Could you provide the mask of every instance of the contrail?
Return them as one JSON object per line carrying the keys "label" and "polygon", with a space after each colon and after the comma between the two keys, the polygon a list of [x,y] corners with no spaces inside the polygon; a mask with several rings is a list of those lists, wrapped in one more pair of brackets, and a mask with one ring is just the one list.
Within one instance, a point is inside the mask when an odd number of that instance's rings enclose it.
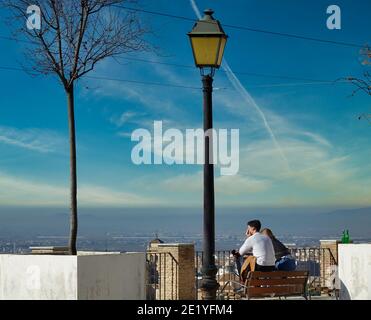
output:
{"label": "contrail", "polygon": [[[273,131],[270,126],[264,113],[258,105],[253,98],[242,84],[230,67],[226,59],[224,57],[224,61],[222,67],[225,71],[227,75],[228,79],[235,89],[243,98],[248,105],[252,105],[260,116],[267,131],[272,140],[282,159],[288,172],[292,172],[290,166],[286,156],[283,151]],[[202,17],[200,11],[195,1],[196,0],[190,0],[191,5],[194,12],[199,19],[203,18]]]}
{"label": "contrail", "polygon": [[194,0],[190,0],[191,5],[193,10],[194,10],[194,12],[198,18],[199,19],[203,18],[202,17],[199,9],[197,5]]}
{"label": "contrail", "polygon": [[253,98],[248,92],[233,72],[227,62],[225,58],[222,66],[226,73],[229,80],[233,86],[240,94],[247,103],[247,104],[252,105],[260,116],[266,129],[272,140],[282,159],[283,160],[287,170],[291,173],[291,169],[289,163],[276,137],[268,122],[264,113],[261,109],[257,104]]}

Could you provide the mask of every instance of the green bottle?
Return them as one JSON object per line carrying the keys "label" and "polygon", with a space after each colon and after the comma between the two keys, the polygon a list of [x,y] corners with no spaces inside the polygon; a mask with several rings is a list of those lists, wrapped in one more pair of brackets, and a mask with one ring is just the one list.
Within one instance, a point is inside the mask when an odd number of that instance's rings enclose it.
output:
{"label": "green bottle", "polygon": [[349,230],[346,230],[346,240],[347,242],[345,243],[350,243],[350,241]]}
{"label": "green bottle", "polygon": [[341,243],[346,243],[345,240],[346,242],[345,237],[345,230],[343,230],[341,241]]}

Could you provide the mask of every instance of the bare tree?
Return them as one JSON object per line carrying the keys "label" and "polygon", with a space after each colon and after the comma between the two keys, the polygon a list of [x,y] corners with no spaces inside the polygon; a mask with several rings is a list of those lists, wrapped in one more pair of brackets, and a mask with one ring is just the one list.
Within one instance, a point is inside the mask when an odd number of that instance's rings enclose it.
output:
{"label": "bare tree", "polygon": [[371,74],[367,67],[371,66],[371,50],[370,46],[366,45],[365,47],[361,49],[360,53],[361,57],[361,62],[365,67],[365,69],[363,73],[363,77],[350,77],[344,78],[348,81],[353,84],[356,88],[352,93],[352,96],[359,92],[360,91],[364,91],[366,94],[371,95]]}
{"label": "bare tree", "polygon": [[[6,0],[6,5],[11,11],[13,21],[17,21],[17,34],[27,37],[30,42],[26,52],[27,59],[31,64],[33,73],[57,75],[64,88],[67,98],[70,151],[70,222],[69,253],[73,255],[77,253],[76,245],[78,225],[77,208],[77,183],[75,122],[74,109],[75,102],[74,91],[76,81],[94,69],[97,63],[109,57],[114,57],[126,53],[148,49],[149,47],[144,39],[147,30],[141,26],[140,21],[134,12],[125,12],[116,7],[127,0]],[[26,25],[27,15],[26,9],[31,5],[37,5],[41,10],[41,29],[29,30]]]}

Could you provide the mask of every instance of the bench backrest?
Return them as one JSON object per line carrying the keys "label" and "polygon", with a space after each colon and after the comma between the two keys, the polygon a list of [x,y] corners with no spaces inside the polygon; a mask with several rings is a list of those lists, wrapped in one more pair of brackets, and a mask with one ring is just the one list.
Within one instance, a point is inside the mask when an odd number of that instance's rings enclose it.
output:
{"label": "bench backrest", "polygon": [[305,295],[306,285],[308,280],[309,272],[307,271],[279,271],[267,272],[255,271],[251,272],[246,282],[247,289],[246,290],[246,294],[248,298],[256,297],[275,296],[282,296]]}

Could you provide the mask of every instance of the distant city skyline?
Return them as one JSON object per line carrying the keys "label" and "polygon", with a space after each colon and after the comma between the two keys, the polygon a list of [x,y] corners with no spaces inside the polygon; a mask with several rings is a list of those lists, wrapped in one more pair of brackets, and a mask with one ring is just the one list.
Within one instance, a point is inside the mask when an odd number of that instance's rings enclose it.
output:
{"label": "distant city skyline", "polygon": [[[253,219],[260,219],[263,228],[271,228],[276,235],[283,236],[310,237],[316,239],[334,237],[340,239],[343,230],[348,229],[351,237],[368,237],[371,242],[370,226],[371,222],[371,208],[332,210],[316,208],[230,208],[224,207],[216,209],[216,237],[220,238],[233,235],[245,238],[246,222]],[[110,237],[117,236],[160,236],[180,236],[201,237],[202,233],[202,208],[80,208],[80,224],[79,239],[94,238],[105,239],[108,233]],[[0,207],[0,238],[12,238],[22,240],[43,237],[64,237],[63,241],[65,241],[68,229],[68,209],[47,207],[41,208],[18,208],[14,207]]]}
{"label": "distant city skyline", "polygon": [[[216,169],[216,206],[225,206],[281,208],[299,207],[358,208],[371,206],[371,150],[370,143],[371,127],[367,121],[357,121],[358,115],[370,112],[370,97],[362,93],[349,98],[354,88],[348,83],[323,84],[311,79],[332,81],[345,76],[359,76],[363,69],[360,60],[359,48],[285,37],[231,28],[226,25],[225,30],[230,37],[225,52],[226,59],[247,92],[236,90],[229,73],[219,70],[215,75],[214,114],[216,128],[236,128],[240,130],[240,150],[239,173],[234,176],[220,176]],[[169,166],[165,165],[136,166],[131,161],[131,149],[136,144],[130,141],[130,133],[137,128],[152,129],[154,120],[163,121],[166,128],[200,128],[202,124],[202,90],[181,87],[201,87],[199,72],[196,68],[181,67],[176,65],[193,66],[192,52],[186,34],[192,27],[192,22],[138,12],[153,29],[155,36],[149,39],[161,50],[159,55],[149,54],[102,62],[91,75],[111,80],[87,78],[78,84],[76,106],[79,197],[79,207],[173,207],[182,208],[202,206],[202,167],[198,165]],[[63,89],[56,78],[32,77],[20,71],[1,69],[0,88],[0,207],[67,207],[69,167],[67,117]],[[371,2],[336,0],[342,12],[342,30],[329,30],[326,26],[328,1],[277,0],[261,1],[213,1],[197,0],[199,8],[214,7],[215,17],[223,23],[363,45],[370,41],[371,22],[369,18]],[[195,18],[190,1],[156,1],[142,0],[143,9]],[[27,44],[1,38],[0,67],[19,67],[27,62],[21,54]],[[0,12],[1,27],[0,36],[10,37],[11,31],[5,23],[6,12]],[[169,84],[180,88],[112,80],[112,79]],[[256,106],[262,110],[277,142],[273,140]],[[7,211],[3,208],[0,212],[0,228]]]}

